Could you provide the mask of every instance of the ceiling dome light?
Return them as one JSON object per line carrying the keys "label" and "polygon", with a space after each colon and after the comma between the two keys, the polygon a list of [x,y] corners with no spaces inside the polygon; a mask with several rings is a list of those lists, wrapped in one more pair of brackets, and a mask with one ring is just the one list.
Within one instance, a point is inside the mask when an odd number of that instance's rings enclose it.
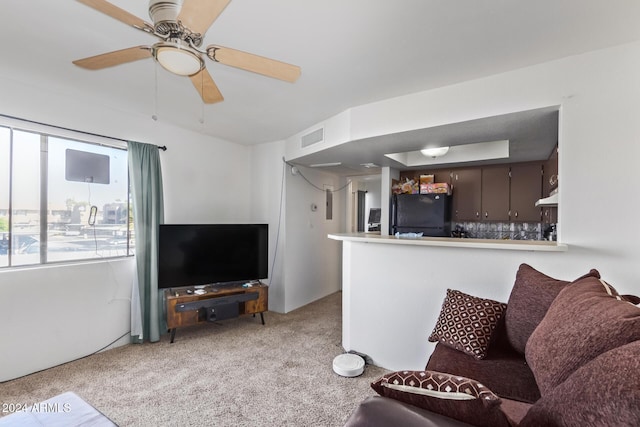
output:
{"label": "ceiling dome light", "polygon": [[153,48],[153,53],[154,57],[163,68],[177,75],[188,76],[194,75],[204,68],[204,63],[200,54],[190,48],[180,41],[168,42],[157,43]]}
{"label": "ceiling dome light", "polygon": [[441,147],[422,149],[421,152],[424,156],[434,158],[438,157],[443,156],[449,151],[449,146],[444,146],[446,147]]}

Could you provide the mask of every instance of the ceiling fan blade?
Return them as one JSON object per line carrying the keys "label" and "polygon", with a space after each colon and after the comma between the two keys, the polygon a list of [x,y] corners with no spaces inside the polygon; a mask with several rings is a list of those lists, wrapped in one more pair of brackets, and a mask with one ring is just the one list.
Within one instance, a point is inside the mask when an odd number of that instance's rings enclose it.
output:
{"label": "ceiling fan blade", "polygon": [[204,67],[200,72],[189,77],[197,91],[199,92],[204,103],[211,104],[223,101],[224,99],[216,84],[207,70]]}
{"label": "ceiling fan blade", "polygon": [[279,61],[237,50],[219,46],[209,46],[207,49],[207,55],[213,60],[231,66],[289,82],[295,82],[301,74],[300,67]]}
{"label": "ceiling fan blade", "polygon": [[74,64],[80,67],[92,70],[96,70],[105,68],[152,57],[152,52],[150,46],[137,46],[94,56],[73,61]]}
{"label": "ceiling fan blade", "polygon": [[152,28],[154,27],[143,20],[132,14],[104,0],[78,0],[78,1],[126,24],[134,27],[138,29]]}
{"label": "ceiling fan blade", "polygon": [[188,28],[194,32],[204,35],[208,29],[230,2],[230,0],[184,0],[178,19]]}

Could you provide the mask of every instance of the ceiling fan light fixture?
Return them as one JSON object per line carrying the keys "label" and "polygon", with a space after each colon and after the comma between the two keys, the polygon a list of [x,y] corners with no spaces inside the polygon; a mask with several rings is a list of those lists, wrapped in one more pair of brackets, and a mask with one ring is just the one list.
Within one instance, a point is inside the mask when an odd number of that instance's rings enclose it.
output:
{"label": "ceiling fan light fixture", "polygon": [[449,146],[444,146],[446,147],[441,147],[422,149],[421,152],[424,156],[434,158],[438,157],[443,156],[448,153],[449,149]]}
{"label": "ceiling fan light fixture", "polygon": [[154,57],[161,66],[170,72],[178,75],[187,76],[194,75],[204,68],[204,62],[200,54],[188,47],[176,42],[165,42],[163,43],[158,43],[154,46],[153,53]]}
{"label": "ceiling fan light fixture", "polygon": [[156,24],[163,21],[171,21],[175,22],[178,18],[182,5],[182,1],[174,0],[150,0],[148,9],[150,18]]}

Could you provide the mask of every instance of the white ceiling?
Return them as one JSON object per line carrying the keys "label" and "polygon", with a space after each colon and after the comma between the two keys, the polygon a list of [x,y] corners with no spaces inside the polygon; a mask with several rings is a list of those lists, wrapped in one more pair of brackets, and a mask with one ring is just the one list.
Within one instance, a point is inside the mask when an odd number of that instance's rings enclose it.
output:
{"label": "white ceiling", "polygon": [[[207,66],[225,98],[221,103],[203,106],[189,79],[169,74],[149,59],[98,71],[89,71],[72,65],[72,60],[138,45],[151,45],[156,39],[76,1],[45,0],[5,1],[0,2],[2,47],[0,77],[16,80],[34,87],[98,102],[106,107],[150,117],[156,113],[159,120],[246,145],[285,139],[348,108],[384,99],[502,72],[554,59],[640,39],[640,0],[491,0],[475,1],[453,0],[233,0],[206,34],[203,45],[218,44],[299,65],[303,73],[296,83],[290,84],[208,61]],[[111,0],[114,4],[148,21],[147,0]]]}

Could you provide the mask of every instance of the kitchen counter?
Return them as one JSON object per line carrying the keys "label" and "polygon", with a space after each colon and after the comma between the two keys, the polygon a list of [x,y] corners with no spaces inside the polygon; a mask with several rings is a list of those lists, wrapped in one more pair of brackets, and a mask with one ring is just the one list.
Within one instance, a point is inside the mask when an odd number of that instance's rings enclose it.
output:
{"label": "kitchen counter", "polygon": [[547,241],[503,240],[434,237],[410,238],[399,238],[372,233],[349,233],[345,234],[329,234],[329,238],[342,245],[342,345],[346,351],[355,351],[368,355],[374,364],[389,370],[423,370],[435,344],[426,340],[437,320],[447,289],[456,289],[471,295],[507,302],[514,282],[514,273],[523,262],[533,266],[562,264],[568,249],[568,245]]}
{"label": "kitchen counter", "polygon": [[568,245],[549,241],[511,240],[478,239],[468,238],[429,237],[413,238],[397,238],[394,236],[383,236],[379,234],[371,233],[341,233],[339,234],[329,234],[328,237],[334,240],[381,244],[452,247],[502,250],[523,251],[554,252],[564,252],[568,250]]}

